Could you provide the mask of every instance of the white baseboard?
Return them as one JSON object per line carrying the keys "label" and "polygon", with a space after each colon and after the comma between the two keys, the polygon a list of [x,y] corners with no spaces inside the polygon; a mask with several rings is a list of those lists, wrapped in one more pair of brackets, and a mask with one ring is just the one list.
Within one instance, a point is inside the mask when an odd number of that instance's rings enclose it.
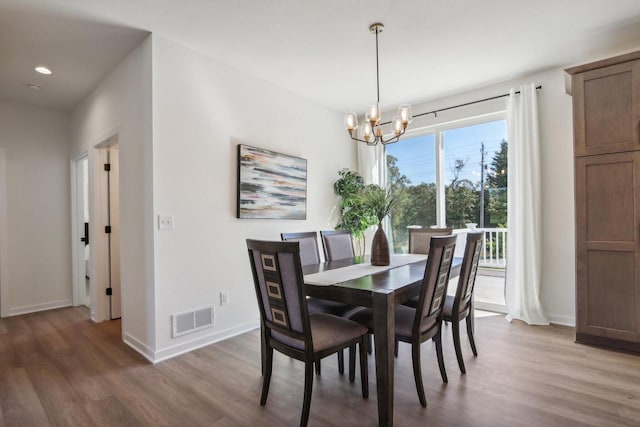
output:
{"label": "white baseboard", "polygon": [[123,333],[123,341],[129,346],[139,353],[148,360],[154,364],[154,351],[149,347],[141,341],[134,337],[128,333]]}
{"label": "white baseboard", "polygon": [[507,312],[506,307],[502,305],[498,304],[488,303],[486,302],[474,301],[474,309],[494,312],[506,314]]}
{"label": "white baseboard", "polygon": [[37,312],[65,307],[72,306],[72,299],[66,299],[64,300],[54,301],[50,302],[25,306],[9,308],[8,310],[7,317]]}
{"label": "white baseboard", "polygon": [[157,363],[200,348],[244,333],[259,328],[259,322],[246,323],[221,331],[219,331],[203,336],[169,347],[155,351],[139,340],[125,332],[123,339],[125,343],[138,352],[152,363]]}
{"label": "white baseboard", "polygon": [[221,331],[216,332],[173,346],[162,349],[155,352],[154,364],[194,350],[232,337],[236,336],[255,329],[259,328],[259,322],[249,322]]}
{"label": "white baseboard", "polygon": [[[575,327],[575,319],[573,316],[557,315],[547,313],[547,317],[548,317],[551,324],[561,325],[566,326]],[[475,309],[507,314],[506,307],[500,305],[475,301],[474,306]]]}
{"label": "white baseboard", "polygon": [[551,323],[554,324],[566,326],[575,327],[575,318],[572,316],[557,315],[551,314],[547,314],[548,317]]}

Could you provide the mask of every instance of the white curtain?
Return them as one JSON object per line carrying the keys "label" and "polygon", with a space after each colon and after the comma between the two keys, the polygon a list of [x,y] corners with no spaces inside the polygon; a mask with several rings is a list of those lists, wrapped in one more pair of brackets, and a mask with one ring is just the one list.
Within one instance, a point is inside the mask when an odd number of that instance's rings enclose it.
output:
{"label": "white curtain", "polygon": [[384,169],[386,162],[383,161],[384,151],[384,147],[381,143],[375,146],[369,146],[361,142],[357,142],[358,166],[358,171],[366,184],[376,184],[381,186],[385,186],[385,173]]}
{"label": "white curtain", "polygon": [[508,217],[507,262],[505,288],[505,296],[508,313],[507,320],[519,319],[529,324],[541,325],[550,324],[540,305],[541,263],[541,182],[538,119],[536,91],[534,84],[521,86],[519,96],[512,88],[507,103],[507,111],[509,134],[508,161]]}
{"label": "white curtain", "polygon": [[[386,161],[384,157],[385,150],[383,144],[378,144],[375,146],[369,146],[361,142],[357,142],[358,172],[362,177],[366,185],[375,184],[384,188],[386,185]],[[383,222],[383,227],[387,237],[390,248],[393,248],[393,236],[391,230],[391,223],[388,215]],[[373,234],[377,228],[371,226],[365,234],[365,253],[369,253],[370,249],[368,242],[372,242]]]}

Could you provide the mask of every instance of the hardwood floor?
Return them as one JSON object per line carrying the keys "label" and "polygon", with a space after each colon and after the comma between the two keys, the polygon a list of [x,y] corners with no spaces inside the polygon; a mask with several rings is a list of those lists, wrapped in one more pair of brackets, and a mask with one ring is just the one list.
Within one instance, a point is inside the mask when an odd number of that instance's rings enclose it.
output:
{"label": "hardwood floor", "polygon": [[[293,426],[299,423],[304,374],[303,364],[276,353],[269,397],[266,407],[259,407],[261,381],[258,332],[254,331],[155,365],[151,364],[120,341],[120,321],[94,324],[87,320],[87,311],[78,307],[0,319],[0,426],[253,426]],[[444,326],[444,347],[449,384],[441,383],[433,346],[426,342],[423,352],[423,372],[428,405],[426,409],[419,405],[413,380],[409,346],[401,344],[399,357],[396,361],[395,426],[470,426],[637,426],[640,422],[640,356],[584,346],[573,342],[574,329],[563,327],[529,327],[519,322],[507,323],[501,315],[476,319],[476,333],[479,356],[474,360],[463,333],[466,375],[460,375],[453,350],[450,327]],[[370,399],[362,400],[358,378],[353,384],[337,373],[336,357],[323,359],[322,377],[315,377],[309,426],[377,426],[374,363],[370,363]]]}

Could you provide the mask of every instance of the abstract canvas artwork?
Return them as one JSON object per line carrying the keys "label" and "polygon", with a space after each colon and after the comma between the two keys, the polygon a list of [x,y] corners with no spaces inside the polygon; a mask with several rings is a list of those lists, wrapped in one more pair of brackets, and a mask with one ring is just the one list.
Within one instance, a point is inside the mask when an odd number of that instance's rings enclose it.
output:
{"label": "abstract canvas artwork", "polygon": [[306,219],[307,162],[308,160],[246,145],[238,144],[238,185],[237,218],[274,219],[289,219],[302,220]]}

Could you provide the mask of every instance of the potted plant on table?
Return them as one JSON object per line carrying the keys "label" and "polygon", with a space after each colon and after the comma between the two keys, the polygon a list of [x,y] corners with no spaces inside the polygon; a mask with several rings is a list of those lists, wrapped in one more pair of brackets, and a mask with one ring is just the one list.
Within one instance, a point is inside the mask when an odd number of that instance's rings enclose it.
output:
{"label": "potted plant on table", "polygon": [[375,184],[371,184],[364,187],[360,193],[360,197],[364,205],[368,207],[373,215],[377,220],[378,224],[378,228],[373,237],[371,252],[371,265],[386,266],[390,264],[390,254],[388,242],[386,235],[382,227],[382,222],[394,207],[396,201],[392,194],[387,190]]}

